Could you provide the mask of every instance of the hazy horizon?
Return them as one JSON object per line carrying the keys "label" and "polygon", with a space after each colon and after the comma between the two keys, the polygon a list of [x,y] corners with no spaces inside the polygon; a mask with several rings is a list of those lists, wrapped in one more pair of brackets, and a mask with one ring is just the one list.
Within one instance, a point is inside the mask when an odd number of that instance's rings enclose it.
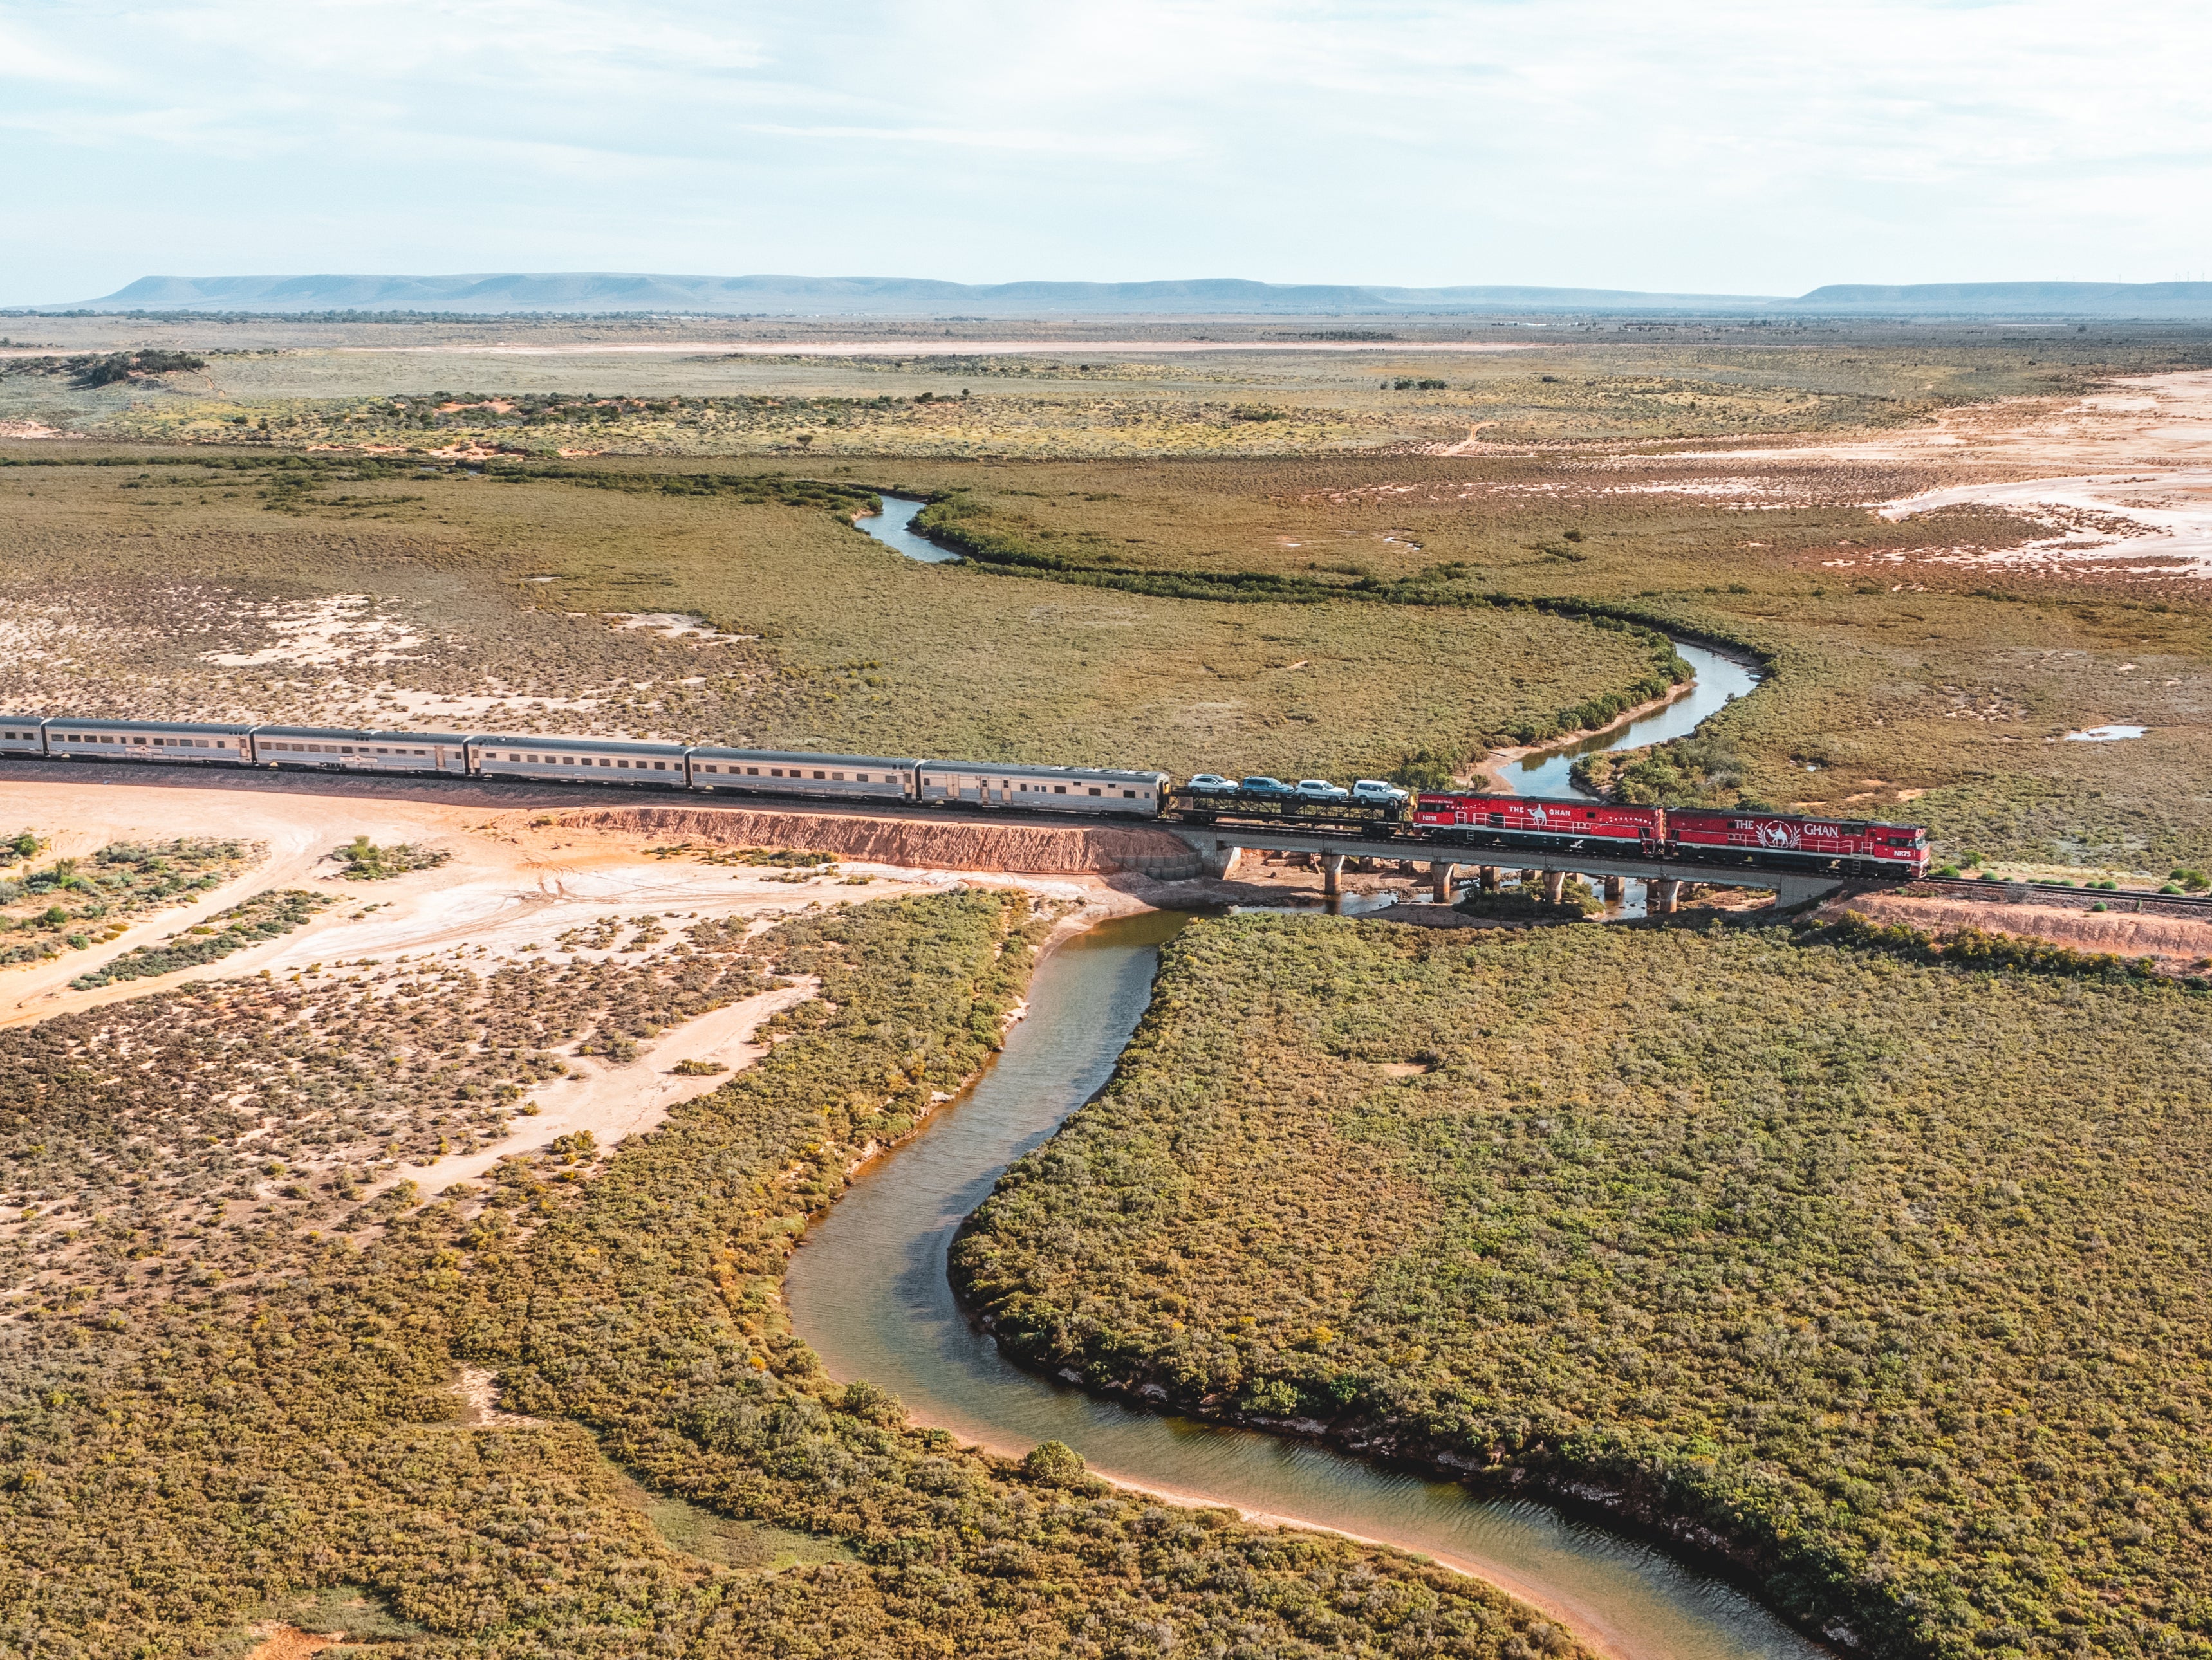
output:
{"label": "hazy horizon", "polygon": [[310,273],[197,276],[149,275],[112,293],[40,307],[40,312],[283,314],[289,312],[743,315],[897,319],[964,313],[975,317],[1358,317],[1381,320],[1515,315],[1747,317],[1786,321],[1793,316],[2203,318],[2212,316],[2212,283],[2106,285],[2027,282],[1893,287],[1822,286],[1802,296],[1698,295],[1516,286],[1407,288],[1387,286],[1275,285],[1237,277],[1112,283],[1038,280],[978,287],[914,277],[586,272],[427,274]]}
{"label": "hazy horizon", "polygon": [[925,271],[946,282],[1139,281],[1194,270],[1276,282],[1419,287],[1506,284],[1674,294],[1796,294],[1825,284],[2055,280],[2159,282],[2212,276],[2212,230],[2185,203],[2212,196],[2212,119],[2194,85],[2195,11],[2159,3],[2097,16],[2046,0],[1844,4],[1809,13],[1728,2],[1660,12],[1612,0],[1516,3],[1134,3],[1107,15],[972,3],[767,8],[738,16],[678,0],[612,11],[563,0],[378,7],[169,4],[130,14],[0,0],[0,130],[10,134],[13,235],[0,251],[0,305],[50,305],[109,293],[149,272]]}

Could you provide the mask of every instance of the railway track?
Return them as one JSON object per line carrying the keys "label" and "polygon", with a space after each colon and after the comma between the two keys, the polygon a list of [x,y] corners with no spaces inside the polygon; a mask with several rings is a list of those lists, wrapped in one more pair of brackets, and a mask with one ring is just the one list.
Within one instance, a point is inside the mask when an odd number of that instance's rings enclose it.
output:
{"label": "railway track", "polygon": [[2212,917],[2212,894],[2163,894],[2144,889],[2114,889],[2073,887],[2057,883],[1931,878],[1899,884],[1893,890],[1902,894],[1975,899],[1989,903],[2030,903],[2089,910],[2100,906],[2114,913],[2162,914],[2202,919]]}

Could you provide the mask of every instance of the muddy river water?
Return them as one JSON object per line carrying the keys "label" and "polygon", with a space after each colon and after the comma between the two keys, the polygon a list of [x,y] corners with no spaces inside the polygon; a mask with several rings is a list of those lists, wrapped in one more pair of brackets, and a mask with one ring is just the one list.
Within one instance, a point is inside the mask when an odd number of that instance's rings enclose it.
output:
{"label": "muddy river water", "polygon": [[[1480,1497],[1463,1486],[1393,1469],[1303,1441],[1133,1409],[1016,1368],[968,1320],[952,1295],[946,1265],[951,1238],[1010,1162],[1039,1143],[1105,1083],[1148,1001],[1162,944],[1190,919],[1176,912],[1109,921],[1063,944],[1039,966],[1024,1018],[981,1079],[903,1147],[876,1163],[811,1232],[794,1257],[786,1289],[794,1324],[837,1379],[866,1378],[896,1393],[916,1421],[1012,1455],[1052,1439],[1075,1447],[1096,1472],[1137,1487],[1392,1543],[1481,1576],[1553,1615],[1620,1660],[1809,1660],[1823,1652],[1729,1584],[1686,1567],[1654,1547],[1534,1502]],[[1505,775],[1517,794],[1570,795],[1567,772],[1577,754],[1679,736],[1758,682],[1756,669],[1705,648],[1677,642],[1698,676],[1692,691],[1620,730],[1512,764]],[[860,527],[908,556],[937,562],[953,557],[908,528],[921,502],[886,495],[884,514],[859,520]]]}
{"label": "muddy river water", "polygon": [[967,1320],[950,1290],[945,1257],[952,1234],[1011,1160],[1036,1145],[1103,1084],[1148,1001],[1160,944],[1188,920],[1178,913],[1156,913],[1108,923],[1062,945],[1039,966],[1026,1019],[1014,1027],[1004,1052],[968,1094],[943,1110],[912,1142],[876,1163],[809,1234],[793,1260],[786,1290],[795,1326],[838,1379],[867,1378],[896,1393],[917,1421],[1009,1454],[1056,1438],[1076,1448],[1098,1473],[1137,1487],[1388,1542],[1479,1574],[1554,1615],[1622,1660],[1810,1660],[1820,1651],[1733,1588],[1683,1566],[1651,1546],[1571,1519],[1541,1504],[1479,1498],[1463,1487],[1382,1467],[1311,1444],[1131,1409],[1015,1368]]}

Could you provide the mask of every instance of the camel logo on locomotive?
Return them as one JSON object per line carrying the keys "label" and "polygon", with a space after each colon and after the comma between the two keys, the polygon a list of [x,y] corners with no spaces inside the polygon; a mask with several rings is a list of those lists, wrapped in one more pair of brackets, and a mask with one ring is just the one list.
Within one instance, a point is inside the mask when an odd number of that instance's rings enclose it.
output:
{"label": "camel logo on locomotive", "polygon": [[1797,846],[1799,840],[1798,827],[1790,821],[1778,819],[1755,822],[1753,827],[1758,845],[1765,847],[1787,849]]}

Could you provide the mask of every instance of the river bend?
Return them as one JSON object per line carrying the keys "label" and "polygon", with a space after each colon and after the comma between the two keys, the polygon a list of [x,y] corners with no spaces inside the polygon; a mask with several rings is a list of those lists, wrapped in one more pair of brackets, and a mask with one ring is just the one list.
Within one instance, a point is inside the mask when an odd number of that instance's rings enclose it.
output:
{"label": "river bend", "polygon": [[896,1393],[916,1421],[1012,1455],[1053,1438],[1075,1447],[1098,1473],[1136,1487],[1388,1542],[1475,1573],[1563,1620],[1621,1660],[1810,1660],[1820,1651],[1741,1593],[1640,1542],[1570,1519],[1542,1504],[1480,1499],[1462,1486],[1397,1471],[1310,1443],[1133,1409],[1020,1370],[969,1323],[951,1293],[945,1257],[952,1235],[1009,1163],[1037,1144],[1103,1084],[1148,1002],[1160,944],[1188,920],[1180,913],[1155,913],[1110,922],[1064,944],[1038,967],[1026,1016],[974,1088],[936,1115],[912,1141],[870,1167],[808,1235],[793,1261],[786,1291],[795,1327],[837,1379],[866,1378]]}
{"label": "river bend", "polygon": [[[897,1394],[915,1420],[1012,1456],[1048,1439],[1070,1444],[1101,1474],[1133,1487],[1392,1543],[1478,1575],[1559,1618],[1620,1660],[1812,1660],[1822,1651],[1730,1585],[1687,1568],[1653,1546],[1567,1517],[1542,1503],[1480,1498],[1464,1487],[1382,1466],[1311,1443],[1135,1409],[1018,1369],[968,1321],[952,1294],[946,1263],[951,1238],[1008,1165],[1042,1142],[1104,1084],[1148,1003],[1161,945],[1189,919],[1181,913],[1155,913],[1108,923],[1063,944],[1038,967],[1026,1016],[981,1080],[903,1147],[876,1163],[808,1233],[786,1281],[793,1324],[837,1379],[866,1378]],[[1736,658],[1678,639],[1697,676],[1688,692],[1618,730],[1507,763],[1498,775],[1516,794],[1577,796],[1568,774],[1577,756],[1680,737],[1759,682],[1758,669]],[[859,527],[908,557],[934,563],[957,558],[909,528],[922,502],[886,494],[882,514],[858,520]]]}

